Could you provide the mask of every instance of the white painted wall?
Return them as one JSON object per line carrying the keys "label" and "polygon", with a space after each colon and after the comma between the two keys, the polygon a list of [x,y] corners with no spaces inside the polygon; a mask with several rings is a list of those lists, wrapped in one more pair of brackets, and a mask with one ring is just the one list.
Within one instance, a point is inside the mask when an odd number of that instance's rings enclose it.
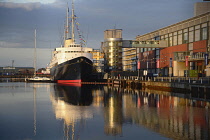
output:
{"label": "white painted wall", "polygon": [[180,62],[174,61],[173,64],[174,64],[173,68],[173,72],[174,76],[184,76],[184,70],[187,70],[187,67],[185,66],[185,62]]}

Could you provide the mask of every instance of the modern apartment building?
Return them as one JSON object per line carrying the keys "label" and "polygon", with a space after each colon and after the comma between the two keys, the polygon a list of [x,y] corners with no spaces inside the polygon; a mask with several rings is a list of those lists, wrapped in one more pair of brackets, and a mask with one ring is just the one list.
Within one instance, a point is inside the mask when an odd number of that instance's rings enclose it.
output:
{"label": "modern apartment building", "polygon": [[137,49],[135,48],[123,48],[122,58],[123,70],[124,71],[136,71],[137,69]]}
{"label": "modern apartment building", "polygon": [[[210,77],[210,66],[209,62],[210,54],[210,2],[204,2],[200,3],[196,3],[194,9],[194,17],[185,20],[160,29],[154,31],[143,35],[138,35],[135,40],[122,40],[122,29],[111,29],[104,31],[104,42],[102,43],[102,47],[105,54],[104,58],[105,60],[105,72],[116,71],[136,71],[140,68],[139,72],[147,71],[147,73],[158,73],[162,76],[195,76],[199,73],[208,73]],[[159,41],[165,43],[164,47],[161,47],[162,44],[155,44]],[[142,47],[142,43],[145,43],[145,47]]]}
{"label": "modern apartment building", "polygon": [[[168,46],[169,47],[161,49],[147,48],[141,48],[140,51],[139,57],[141,64],[141,70],[149,69],[151,72],[160,73],[164,76],[192,76],[198,73],[205,73],[207,70],[207,65],[209,64],[210,50],[210,12],[206,12],[202,11],[199,15],[160,29],[154,31],[143,35],[136,36],[136,40],[140,41],[153,40],[167,40]],[[195,6],[199,4],[195,4]]]}
{"label": "modern apartment building", "polygon": [[104,53],[104,57],[105,61],[104,62],[104,66],[105,72],[116,71],[122,71],[122,29],[111,29],[104,31],[104,42],[102,42],[102,49]]}

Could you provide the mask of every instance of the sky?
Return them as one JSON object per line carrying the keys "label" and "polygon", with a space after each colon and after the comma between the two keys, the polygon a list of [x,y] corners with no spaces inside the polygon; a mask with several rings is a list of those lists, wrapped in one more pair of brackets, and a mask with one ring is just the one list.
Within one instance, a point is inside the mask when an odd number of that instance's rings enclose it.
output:
{"label": "sky", "polygon": [[[46,67],[51,58],[51,53],[54,48],[58,47],[62,44],[62,40],[66,13],[66,6],[68,2],[71,9],[71,0],[0,0],[0,66],[12,66],[12,60],[14,60],[14,66],[19,67],[33,67],[34,30],[36,29],[37,35],[37,67],[39,68]],[[86,40],[87,46],[96,49],[100,49],[104,36],[103,34],[105,30],[114,28],[123,30],[123,39],[128,40],[135,39],[136,36],[148,33],[153,31],[187,19],[193,17],[194,5],[197,2],[202,2],[202,0],[74,0],[75,6],[75,15],[78,17],[77,20],[80,31]]]}

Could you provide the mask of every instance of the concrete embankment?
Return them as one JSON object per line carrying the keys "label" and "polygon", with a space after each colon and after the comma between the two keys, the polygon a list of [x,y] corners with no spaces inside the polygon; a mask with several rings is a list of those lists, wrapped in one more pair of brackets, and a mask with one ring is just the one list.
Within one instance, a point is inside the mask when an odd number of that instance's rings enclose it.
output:
{"label": "concrete embankment", "polygon": [[193,92],[194,93],[203,93],[207,94],[204,96],[209,96],[208,93],[210,94],[210,85],[208,84],[189,83],[185,82],[181,82],[175,81],[177,82],[169,81],[171,82],[163,81],[151,81],[135,80],[117,79],[108,79],[108,82],[114,86],[119,86],[124,88],[139,89],[146,89],[144,88],[150,89],[166,91],[172,92],[185,93]]}

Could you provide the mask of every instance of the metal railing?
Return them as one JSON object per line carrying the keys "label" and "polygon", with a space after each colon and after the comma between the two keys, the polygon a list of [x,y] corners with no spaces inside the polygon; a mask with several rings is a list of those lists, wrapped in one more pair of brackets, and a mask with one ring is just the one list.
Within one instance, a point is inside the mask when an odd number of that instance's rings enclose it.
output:
{"label": "metal railing", "polygon": [[201,53],[191,54],[193,55],[188,55],[176,56],[175,59],[177,61],[185,61],[186,60],[186,56],[188,56],[188,60],[190,61],[197,60],[204,60],[205,58],[205,54],[209,54],[207,55],[210,56],[210,53],[203,53],[199,52]]}
{"label": "metal railing", "polygon": [[133,80],[148,81],[164,82],[177,82],[182,83],[197,84],[209,84],[210,86],[210,77],[146,77],[130,76],[113,76],[109,78],[112,78],[110,79],[126,80]]}

